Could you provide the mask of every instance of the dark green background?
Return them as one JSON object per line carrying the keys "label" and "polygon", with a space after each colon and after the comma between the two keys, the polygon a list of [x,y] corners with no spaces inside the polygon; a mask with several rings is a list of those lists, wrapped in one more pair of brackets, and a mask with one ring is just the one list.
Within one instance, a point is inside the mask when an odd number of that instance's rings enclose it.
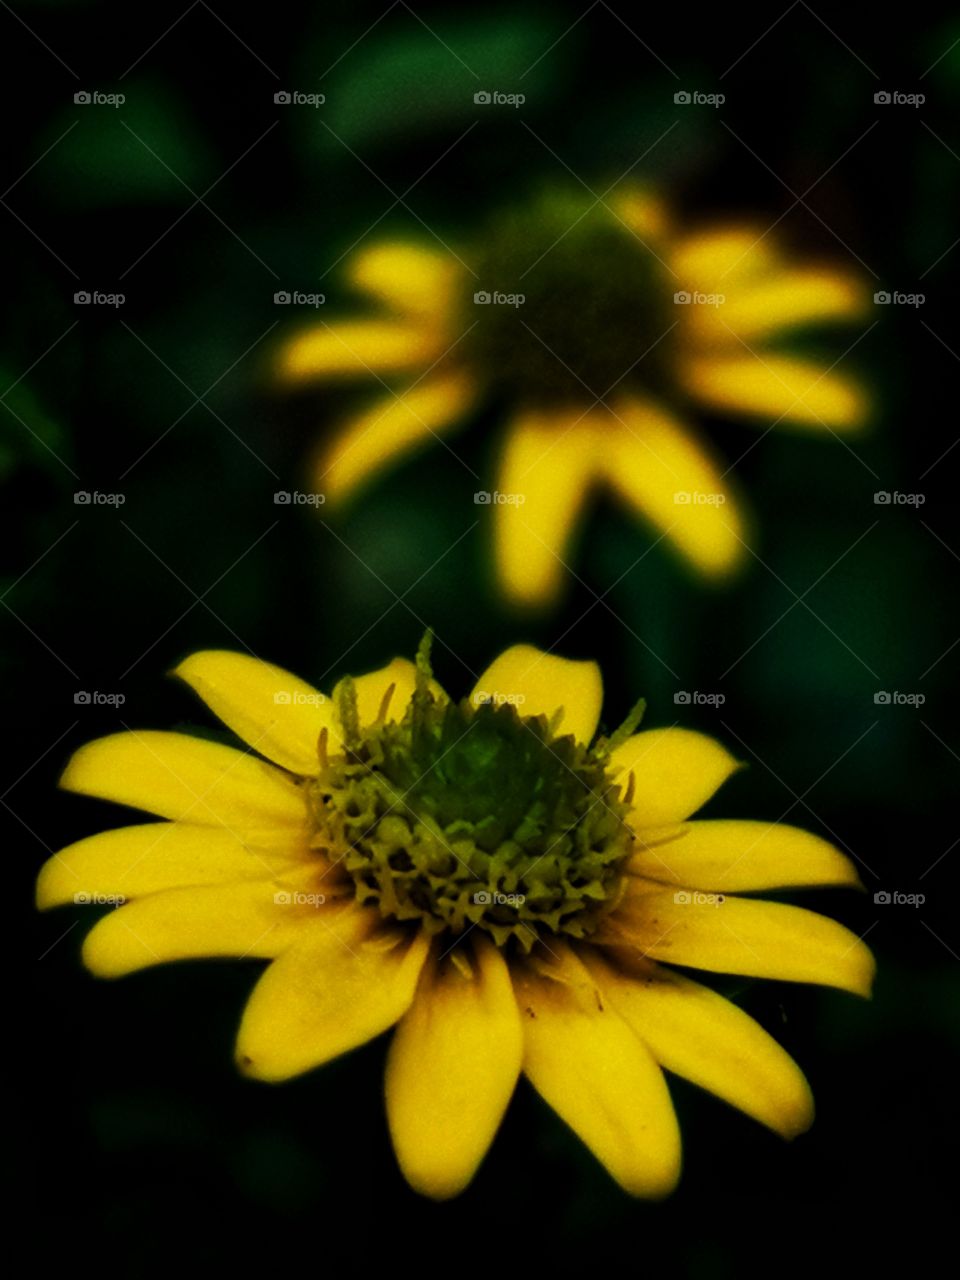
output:
{"label": "dark green background", "polygon": [[[820,1112],[812,1132],[790,1147],[692,1087],[675,1082],[687,1158],[681,1190],[662,1206],[630,1202],[524,1084],[473,1188],[446,1207],[417,1199],[395,1171],[381,1109],[381,1041],[284,1088],[245,1083],[231,1067],[232,1034],[260,964],[198,963],[97,983],[77,963],[90,912],[69,909],[39,920],[25,958],[36,982],[29,1119],[44,1251],[95,1254],[111,1275],[150,1276],[184,1265],[314,1267],[364,1275],[374,1266],[599,1268],[721,1278],[803,1257],[865,1260],[899,1240],[923,1251],[949,1226],[954,1196],[942,1167],[955,1154],[958,936],[953,881],[956,783],[957,479],[958,296],[960,22],[931,5],[883,17],[870,5],[619,9],[595,4],[503,5],[274,4],[237,12],[213,6],[19,3],[0,12],[8,70],[5,117],[14,140],[3,219],[6,310],[0,452],[11,531],[4,541],[7,712],[9,851],[25,892],[46,852],[132,815],[53,790],[71,749],[123,726],[212,730],[210,717],[163,673],[195,648],[245,647],[323,685],[412,650],[431,624],[439,678],[460,693],[505,645],[523,639],[603,663],[610,726],[644,693],[650,725],[681,723],[715,734],[752,764],[710,805],[712,814],[787,820],[833,838],[861,860],[868,893],[807,897],[866,936],[880,963],[875,1001],[772,983],[730,987],[809,1072]],[[311,487],[305,460],[353,393],[277,394],[268,371],[279,340],[310,317],[273,306],[275,289],[324,290],[329,320],[343,292],[329,266],[429,168],[430,172],[376,229],[456,241],[497,208],[573,171],[599,193],[676,119],[680,124],[635,172],[656,181],[691,219],[752,210],[802,252],[861,269],[873,288],[926,293],[923,308],[878,307],[850,359],[879,402],[870,434],[846,446],[826,434],[771,432],[735,468],[757,517],[756,557],[736,584],[713,590],[691,579],[663,543],[638,563],[650,534],[607,503],[594,507],[572,560],[579,576],[558,609],[534,620],[506,612],[491,582],[487,515],[471,494],[491,487],[501,421],[478,415],[465,435],[392,472],[340,521],[272,503],[274,490]],[[756,439],[757,427],[704,414],[701,425],[731,462]],[[528,94],[522,110],[473,106],[478,87]],[[125,292],[121,310],[73,306],[78,289]],[[727,94],[723,108],[673,106],[678,87]],[[273,105],[281,88],[327,94],[323,109]],[[127,94],[123,108],[73,105],[78,88]],[[78,689],[124,693],[121,710],[74,705]],[[125,493],[122,509],[74,505],[78,489]],[[873,104],[880,88],[927,94],[921,109]],[[721,709],[675,706],[679,689],[724,693]],[[925,893],[921,908],[874,905],[876,890]],[[923,507],[874,505],[875,490],[924,493]],[[878,689],[925,694],[923,707],[874,705]],[[852,328],[825,345],[832,361],[860,331]]]}

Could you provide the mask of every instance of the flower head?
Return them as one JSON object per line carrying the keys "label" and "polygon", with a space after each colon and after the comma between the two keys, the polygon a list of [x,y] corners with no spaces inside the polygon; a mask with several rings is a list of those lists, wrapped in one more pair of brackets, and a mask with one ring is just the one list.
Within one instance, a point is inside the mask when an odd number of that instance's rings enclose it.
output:
{"label": "flower head", "polygon": [[376,401],[344,424],[319,456],[315,482],[333,505],[349,497],[376,472],[433,438],[442,439],[486,399],[508,423],[494,489],[475,496],[492,505],[499,580],[512,600],[533,605],[549,601],[562,586],[567,550],[589,493],[604,486],[649,523],[701,573],[720,576],[736,566],[746,548],[743,518],[724,469],[688,423],[698,406],[763,422],[840,433],[858,428],[866,417],[866,399],[857,384],[833,366],[777,348],[775,343],[813,325],[856,319],[868,299],[862,283],[832,267],[794,266],[770,233],[742,224],[689,232],[676,227],[659,202],[637,190],[603,204],[556,192],[502,217],[465,257],[408,243],[386,242],[357,251],[348,263],[349,282],[381,306],[379,311],[350,321],[317,325],[289,341],[281,355],[280,374],[288,384],[374,375],[383,387]]}
{"label": "flower head", "polygon": [[494,1137],[521,1072],[628,1192],[653,1198],[670,1192],[680,1173],[680,1136],[662,1069],[684,1075],[789,1138],[812,1122],[812,1096],[800,1070],[771,1037],[735,1005],[668,966],[812,983],[868,994],[874,967],[868,948],[840,924],[801,908],[739,896],[770,888],[857,884],[852,864],[828,843],[795,828],[749,821],[689,821],[739,765],[716,741],[680,728],[635,732],[640,707],[612,737],[596,736],[603,692],[596,664],[562,660],[524,645],[509,649],[484,673],[469,698],[454,703],[433,680],[425,644],[415,664],[400,658],[373,674],[342,680],[329,699],[277,667],[238,653],[201,651],[176,671],[249,747],[241,750],[177,733],[126,732],[91,742],[74,754],[61,781],[65,788],[148,811],[165,820],[108,831],[69,846],[46,862],[38,883],[39,906],[108,900],[122,905],[99,920],[84,942],[83,961],[95,974],[113,978],[157,963],[209,956],[259,957],[270,961],[246,1007],[237,1039],[237,1062],[250,1077],[277,1082],[310,1070],[396,1026],[385,1069],[388,1121],[400,1165],[414,1188],[437,1198],[454,1195],[468,1184]]}

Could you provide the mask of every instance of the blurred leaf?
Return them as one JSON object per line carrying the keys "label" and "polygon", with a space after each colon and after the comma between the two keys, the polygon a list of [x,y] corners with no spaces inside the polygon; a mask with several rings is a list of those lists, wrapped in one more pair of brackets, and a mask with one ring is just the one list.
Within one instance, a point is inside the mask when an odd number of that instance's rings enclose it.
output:
{"label": "blurred leaf", "polygon": [[204,187],[204,175],[214,172],[207,147],[200,141],[180,100],[166,88],[142,82],[120,90],[110,85],[101,92],[123,92],[126,100],[118,107],[102,104],[74,105],[68,116],[58,116],[51,132],[50,143],[75,121],[69,135],[51,150],[46,164],[38,172],[70,201],[89,208],[119,203],[136,203],[188,197],[187,186],[199,192]]}
{"label": "blurred leaf", "polygon": [[[67,446],[66,435],[58,423],[48,414],[28,387],[21,383],[4,396],[4,407],[7,411],[0,415],[0,480],[7,480],[24,465],[34,465],[56,473],[63,471],[57,455],[63,457]],[[0,383],[6,387],[15,380],[9,369],[0,366]]]}
{"label": "blurred leaf", "polygon": [[960,21],[954,19],[939,30],[935,38],[928,42],[928,54],[932,62],[929,69],[940,86],[955,96],[960,92]]}
{"label": "blurred leaf", "polygon": [[[457,127],[485,112],[514,111],[510,106],[485,106],[474,103],[474,94],[481,91],[525,94],[529,101],[543,98],[550,91],[564,62],[557,50],[542,58],[555,36],[550,27],[530,14],[492,24],[490,19],[434,28],[436,35],[419,25],[370,40],[352,59],[342,78],[335,76],[327,97],[326,116],[333,130],[355,142],[394,141],[400,136],[420,135],[435,130]],[[315,50],[311,57],[315,74],[319,55]],[[317,133],[329,140],[326,131],[318,127]]]}

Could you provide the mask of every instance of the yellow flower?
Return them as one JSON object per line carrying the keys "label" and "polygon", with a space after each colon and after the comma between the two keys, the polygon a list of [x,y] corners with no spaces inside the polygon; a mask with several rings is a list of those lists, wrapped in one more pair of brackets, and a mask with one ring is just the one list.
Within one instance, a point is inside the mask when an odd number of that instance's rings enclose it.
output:
{"label": "yellow flower", "polygon": [[518,645],[501,654],[462,703],[449,700],[432,678],[425,644],[415,664],[399,658],[373,674],[342,681],[329,699],[278,667],[229,651],[197,652],[176,671],[249,747],[248,751],[172,732],[126,732],[91,742],[74,754],[61,782],[69,790],[145,810],[167,820],[108,831],[73,844],[48,860],[39,878],[41,908],[72,902],[121,902],[85,938],[83,960],[94,974],[113,978],[157,963],[208,956],[260,957],[270,961],[245,1008],[236,1049],[240,1069],[261,1080],[278,1081],[306,1072],[396,1026],[385,1069],[388,1122],[401,1168],[415,1189],[439,1199],[467,1186],[495,1134],[521,1071],[629,1193],[658,1198],[674,1188],[680,1169],[680,1136],[662,1069],[694,1081],[788,1138],[805,1130],[813,1118],[810,1090],[798,1067],[765,1031],[728,1000],[661,963],[869,992],[874,966],[866,945],[838,923],[801,908],[739,896],[768,888],[858,884],[852,864],[831,845],[798,829],[759,821],[688,821],[739,765],[721,745],[680,727],[636,732],[637,713],[611,738],[595,738],[603,694],[599,668]]}
{"label": "yellow flower", "polygon": [[818,431],[847,432],[863,424],[868,406],[859,386],[831,363],[777,349],[772,343],[815,325],[855,319],[865,310],[867,295],[862,283],[834,267],[796,266],[763,228],[730,224],[688,233],[676,226],[656,200],[633,190],[608,207],[554,195],[503,219],[465,261],[452,252],[392,241],[359,250],[348,260],[348,282],[381,305],[379,311],[347,321],[317,324],[284,345],[278,372],[287,384],[375,375],[381,385],[377,399],[344,423],[318,457],[314,482],[332,505],[345,500],[374,473],[432,439],[442,440],[484,401],[509,421],[493,491],[475,495],[493,507],[496,565],[502,588],[517,603],[543,604],[562,586],[569,546],[590,492],[604,486],[677,548],[699,572],[717,577],[737,566],[748,538],[727,472],[688,424],[697,407],[751,417],[764,427],[787,425]]}

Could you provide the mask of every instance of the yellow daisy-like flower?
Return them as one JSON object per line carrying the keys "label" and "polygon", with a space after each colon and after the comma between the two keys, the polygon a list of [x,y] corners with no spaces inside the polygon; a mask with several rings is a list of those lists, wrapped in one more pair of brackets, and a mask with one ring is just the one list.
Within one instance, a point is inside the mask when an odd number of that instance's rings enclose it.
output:
{"label": "yellow daisy-like flower", "polygon": [[314,482],[332,505],[341,502],[377,471],[433,438],[442,439],[483,400],[510,420],[493,491],[476,496],[493,507],[496,565],[503,589],[517,603],[542,604],[555,597],[562,583],[568,547],[590,492],[604,486],[649,523],[705,575],[723,575],[741,560],[747,534],[725,470],[688,424],[697,407],[752,417],[760,423],[848,433],[866,420],[867,400],[856,382],[830,364],[779,349],[773,344],[817,324],[851,320],[863,314],[869,296],[861,282],[834,267],[796,266],[762,228],[735,224],[689,233],[678,228],[656,200],[635,190],[606,206],[557,195],[505,217],[467,259],[410,243],[386,242],[356,251],[347,266],[349,282],[382,306],[380,311],[347,321],[317,324],[284,345],[279,373],[287,384],[375,375],[383,387],[376,400],[344,424],[318,458]]}
{"label": "yellow daisy-like flower", "polygon": [[237,1062],[249,1076],[276,1082],[306,1072],[396,1026],[386,1066],[387,1119],[401,1168],[416,1190],[443,1199],[467,1186],[492,1141],[521,1072],[630,1194],[659,1198],[680,1176],[680,1134],[662,1069],[694,1081],[788,1138],[806,1130],[814,1114],[810,1090],[798,1067],[769,1035],[734,1004],[660,962],[717,972],[822,984],[868,995],[875,966],[866,945],[841,925],[803,908],[739,896],[767,888],[858,884],[851,862],[823,840],[795,828],[749,821],[688,821],[739,765],[721,745],[680,728],[635,732],[637,713],[612,737],[595,739],[601,706],[601,676],[595,663],[566,661],[524,645],[509,649],[484,673],[470,697],[455,703],[434,683],[425,645],[415,664],[400,658],[373,674],[342,681],[329,699],[278,667],[233,652],[197,652],[176,671],[250,748],[245,751],[170,732],[125,732],[88,743],[72,757],[61,783],[67,789],[148,811],[166,820],[108,831],[71,845],[50,859],[39,876],[39,905],[119,900],[84,940],[83,959],[94,974],[113,978],[157,963],[209,956],[260,957],[271,961],[249,999],[238,1035]]}

